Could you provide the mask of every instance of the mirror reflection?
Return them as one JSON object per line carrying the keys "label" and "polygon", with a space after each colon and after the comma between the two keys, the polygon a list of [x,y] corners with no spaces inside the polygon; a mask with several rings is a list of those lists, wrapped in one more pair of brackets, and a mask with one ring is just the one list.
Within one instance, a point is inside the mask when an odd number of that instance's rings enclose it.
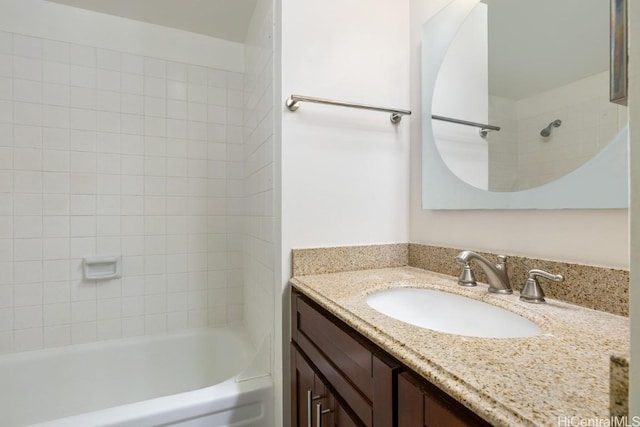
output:
{"label": "mirror reflection", "polygon": [[609,48],[609,2],[601,0],[481,0],[467,17],[449,48],[438,74],[433,96],[432,115],[495,126],[501,130],[491,130],[438,120],[432,121],[435,141],[442,159],[459,178],[477,188],[498,192],[511,192],[534,188],[553,181],[580,167],[598,153],[626,124],[626,108],[609,102],[608,84]]}

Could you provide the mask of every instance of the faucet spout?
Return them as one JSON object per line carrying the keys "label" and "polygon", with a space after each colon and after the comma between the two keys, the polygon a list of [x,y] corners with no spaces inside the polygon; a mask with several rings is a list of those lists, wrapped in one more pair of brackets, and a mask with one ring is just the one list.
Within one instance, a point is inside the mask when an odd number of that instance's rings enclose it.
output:
{"label": "faucet spout", "polygon": [[506,256],[502,255],[498,255],[498,263],[494,264],[486,258],[472,251],[465,250],[465,251],[460,252],[456,258],[456,262],[463,266],[467,265],[470,261],[475,260],[484,272],[487,277],[487,279],[489,286],[489,292],[496,293],[509,294],[513,293],[510,283],[506,268]]}

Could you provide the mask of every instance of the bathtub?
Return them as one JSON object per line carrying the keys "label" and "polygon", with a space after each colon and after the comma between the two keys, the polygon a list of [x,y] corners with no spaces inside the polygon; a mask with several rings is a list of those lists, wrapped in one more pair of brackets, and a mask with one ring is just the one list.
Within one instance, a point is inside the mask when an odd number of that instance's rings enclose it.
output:
{"label": "bathtub", "polygon": [[268,374],[268,346],[264,343],[258,352],[252,347],[242,327],[228,327],[161,336],[133,338],[0,356],[0,425],[4,427],[32,425],[40,427],[78,427],[101,426],[135,427],[172,425],[189,427],[200,426],[233,426],[260,427],[273,425],[273,395],[271,378]]}

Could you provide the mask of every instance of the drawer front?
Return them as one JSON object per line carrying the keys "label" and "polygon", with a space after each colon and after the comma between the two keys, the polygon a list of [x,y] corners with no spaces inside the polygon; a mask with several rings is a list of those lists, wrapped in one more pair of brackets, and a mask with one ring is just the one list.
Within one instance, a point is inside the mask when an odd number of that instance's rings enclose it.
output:
{"label": "drawer front", "polygon": [[337,370],[355,386],[368,400],[372,401],[372,382],[373,370],[372,361],[373,355],[370,351],[311,306],[303,297],[297,296],[297,334],[296,338],[302,349],[307,352],[301,336],[305,337],[316,346],[326,359],[330,360]]}
{"label": "drawer front", "polygon": [[372,378],[373,362],[373,354],[308,304],[303,298],[298,296],[295,300],[295,310],[297,329],[293,331],[294,339],[300,348],[323,375],[336,392],[348,405],[363,423],[368,426],[373,426],[372,396],[374,387]]}

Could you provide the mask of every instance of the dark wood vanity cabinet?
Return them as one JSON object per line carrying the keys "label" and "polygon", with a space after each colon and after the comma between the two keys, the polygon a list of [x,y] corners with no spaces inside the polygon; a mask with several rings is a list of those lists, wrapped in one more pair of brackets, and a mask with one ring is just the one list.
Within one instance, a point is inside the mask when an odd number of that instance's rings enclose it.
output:
{"label": "dark wood vanity cabinet", "polygon": [[[394,422],[393,393],[393,383],[396,372],[401,368],[397,363],[374,348],[333,316],[302,295],[294,290],[292,294],[292,332],[291,355],[292,407],[292,422],[294,426],[304,427],[345,426],[392,426]],[[316,425],[318,402],[328,416],[322,419],[322,426]],[[312,413],[310,425],[308,416],[310,406]],[[308,396],[310,388],[312,396],[309,403]],[[327,396],[327,401],[321,396]]]}
{"label": "dark wood vanity cabinet", "polygon": [[292,287],[291,302],[292,318],[291,367],[292,427],[388,427],[485,426],[489,425],[466,408],[432,385],[407,369],[357,332]]}

